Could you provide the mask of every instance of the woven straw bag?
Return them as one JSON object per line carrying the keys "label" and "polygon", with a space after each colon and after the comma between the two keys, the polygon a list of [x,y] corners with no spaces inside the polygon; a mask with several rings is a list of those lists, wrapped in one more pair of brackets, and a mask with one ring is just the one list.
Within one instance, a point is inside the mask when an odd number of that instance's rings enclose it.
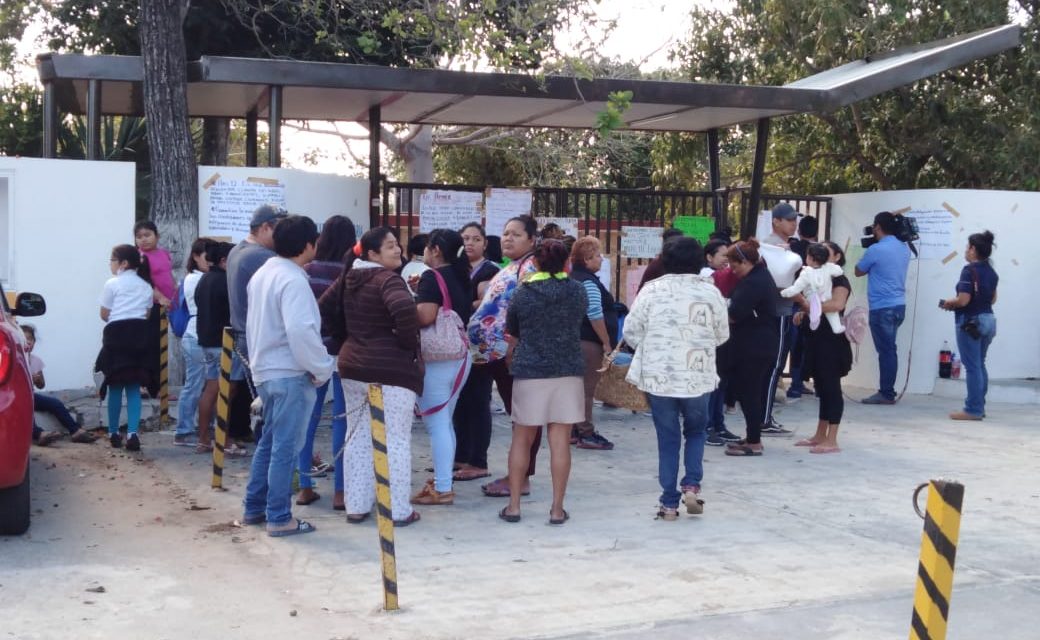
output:
{"label": "woven straw bag", "polygon": [[649,404],[646,394],[630,383],[625,380],[630,364],[617,364],[615,361],[624,342],[622,340],[611,353],[604,357],[603,366],[600,370],[601,376],[594,393],[594,398],[610,405],[635,411],[644,412],[649,410]]}

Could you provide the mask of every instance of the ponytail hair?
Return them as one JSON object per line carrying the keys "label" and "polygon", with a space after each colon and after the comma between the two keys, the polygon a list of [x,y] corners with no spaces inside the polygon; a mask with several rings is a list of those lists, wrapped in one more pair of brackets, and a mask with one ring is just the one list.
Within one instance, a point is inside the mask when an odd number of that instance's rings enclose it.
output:
{"label": "ponytail hair", "polygon": [[114,246],[111,256],[115,261],[120,262],[126,261],[129,267],[135,271],[137,275],[150,285],[154,286],[152,281],[149,263],[147,257],[142,255],[136,247],[128,244]]}
{"label": "ponytail hair", "polygon": [[984,232],[971,234],[968,241],[969,245],[975,248],[976,256],[982,260],[989,260],[994,246],[994,234],[988,230],[982,231]]}
{"label": "ponytail hair", "polygon": [[464,250],[464,243],[460,233],[450,229],[442,228],[433,230],[429,235],[427,242],[427,247],[437,247],[445,260],[459,279],[459,282],[465,284],[469,282],[470,265]]}

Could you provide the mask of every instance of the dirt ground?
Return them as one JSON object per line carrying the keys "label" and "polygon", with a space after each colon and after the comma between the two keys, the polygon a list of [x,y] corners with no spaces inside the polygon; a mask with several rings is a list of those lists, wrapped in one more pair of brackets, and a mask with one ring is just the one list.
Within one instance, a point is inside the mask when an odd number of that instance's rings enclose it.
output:
{"label": "dirt ground", "polygon": [[[383,613],[376,524],[349,525],[331,507],[331,476],[318,482],[322,500],[294,512],[319,527],[313,535],[271,540],[261,529],[236,527],[249,460],[230,460],[224,475],[227,492],[209,490],[210,459],[172,445],[172,431],[145,434],[140,455],[112,449],[104,442],[32,450],[33,526],[25,536],[0,539],[0,638],[316,638],[861,638],[904,637],[908,633],[922,524],[909,498],[917,484],[942,475],[965,483],[966,496],[948,638],[1036,638],[1031,611],[1040,599],[1040,484],[1037,406],[993,405],[984,423],[952,423],[944,417],[957,403],[932,397],[906,397],[896,408],[848,404],[840,455],[812,456],[788,439],[769,439],[763,458],[734,459],[711,447],[705,453],[705,515],[657,522],[656,447],[650,418],[628,412],[597,409],[598,426],[618,446],[611,452],[576,450],[567,505],[573,519],[562,527],[548,527],[548,451],[544,447],[521,524],[505,524],[495,517],[503,501],[481,496],[478,482],[458,483],[455,506],[421,508],[422,522],[396,532],[401,612]],[[816,402],[811,398],[783,408],[777,418],[806,436],[815,420]],[[413,486],[429,475],[429,441],[419,422],[413,427]],[[504,416],[497,416],[491,452],[494,471],[503,471],[510,430]],[[321,428],[316,449],[328,457],[329,429]],[[731,429],[741,432],[736,416],[729,416]]]}

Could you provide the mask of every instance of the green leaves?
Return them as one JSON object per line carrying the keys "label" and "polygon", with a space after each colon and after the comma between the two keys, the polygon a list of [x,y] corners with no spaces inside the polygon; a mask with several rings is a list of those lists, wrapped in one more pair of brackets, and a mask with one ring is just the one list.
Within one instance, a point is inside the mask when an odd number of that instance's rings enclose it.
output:
{"label": "green leaves", "polygon": [[597,114],[596,121],[596,130],[601,135],[606,135],[622,126],[624,122],[622,118],[623,113],[630,108],[633,95],[631,91],[615,91],[610,93],[605,108]]}

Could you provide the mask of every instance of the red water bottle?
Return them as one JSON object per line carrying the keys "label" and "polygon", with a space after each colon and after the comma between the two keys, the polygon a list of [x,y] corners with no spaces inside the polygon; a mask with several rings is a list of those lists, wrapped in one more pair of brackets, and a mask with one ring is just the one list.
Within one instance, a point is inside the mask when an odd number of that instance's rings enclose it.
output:
{"label": "red water bottle", "polygon": [[944,341],[942,349],[939,354],[939,378],[948,379],[951,377],[952,369],[952,353],[949,348],[948,341]]}

